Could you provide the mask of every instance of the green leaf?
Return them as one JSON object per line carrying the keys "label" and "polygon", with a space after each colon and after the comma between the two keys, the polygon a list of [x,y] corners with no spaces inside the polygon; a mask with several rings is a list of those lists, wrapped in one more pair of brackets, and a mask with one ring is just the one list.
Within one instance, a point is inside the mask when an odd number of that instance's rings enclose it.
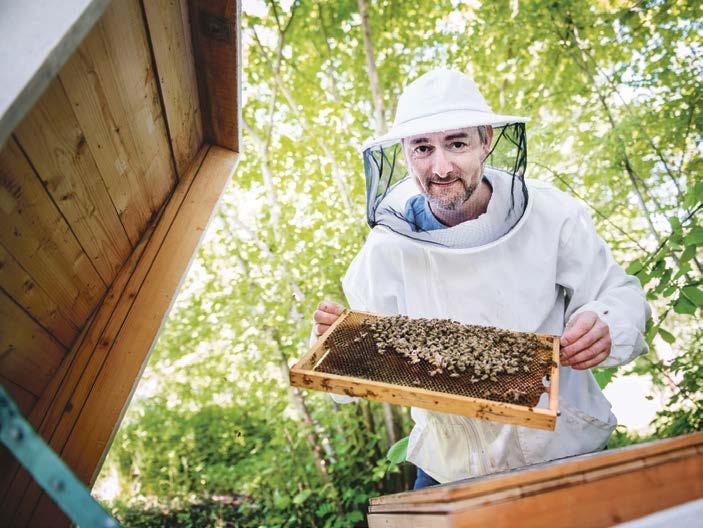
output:
{"label": "green leaf", "polygon": [[677,286],[678,285],[674,284],[666,288],[661,294],[664,297],[669,297],[677,290]]}
{"label": "green leaf", "polygon": [[360,522],[364,521],[364,515],[360,511],[356,510],[346,514],[346,519],[351,522]]}
{"label": "green leaf", "polygon": [[631,275],[635,275],[644,268],[643,264],[638,260],[634,260],[627,266],[626,271],[627,273]]}
{"label": "green leaf", "polygon": [[407,449],[409,440],[409,436],[400,440],[390,447],[386,457],[391,463],[395,464],[399,464],[406,460],[407,454]]}
{"label": "green leaf", "polygon": [[699,245],[703,244],[703,228],[699,226],[694,226],[688,234],[684,238],[684,244],[687,246]]}
{"label": "green leaf", "polygon": [[703,306],[703,290],[697,287],[693,286],[687,286],[682,289],[683,295],[694,304],[699,307]]}
{"label": "green leaf", "polygon": [[696,306],[684,296],[681,293],[679,297],[673,304],[673,308],[676,313],[692,315],[695,314]]}
{"label": "green leaf", "polygon": [[593,374],[601,389],[605,388],[610,382],[613,378],[617,372],[617,366],[612,368],[606,368],[602,369],[592,370]]}
{"label": "green leaf", "polygon": [[683,252],[680,257],[680,261],[682,264],[687,262],[696,255],[696,246],[687,246],[686,248]]}
{"label": "green leaf", "polygon": [[675,337],[669,332],[663,328],[659,328],[659,334],[665,342],[671,344],[675,341]]}
{"label": "green leaf", "polygon": [[304,503],[311,494],[311,490],[307,489],[304,490],[300,492],[294,497],[292,502],[297,505],[300,505]]}

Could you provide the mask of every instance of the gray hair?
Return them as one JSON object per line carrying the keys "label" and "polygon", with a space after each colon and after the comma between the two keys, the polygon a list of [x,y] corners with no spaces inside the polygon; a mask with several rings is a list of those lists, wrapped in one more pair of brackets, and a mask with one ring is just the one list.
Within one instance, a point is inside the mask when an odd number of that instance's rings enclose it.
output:
{"label": "gray hair", "polygon": [[484,125],[482,125],[477,127],[478,132],[480,140],[482,144],[486,144],[488,140],[487,127]]}

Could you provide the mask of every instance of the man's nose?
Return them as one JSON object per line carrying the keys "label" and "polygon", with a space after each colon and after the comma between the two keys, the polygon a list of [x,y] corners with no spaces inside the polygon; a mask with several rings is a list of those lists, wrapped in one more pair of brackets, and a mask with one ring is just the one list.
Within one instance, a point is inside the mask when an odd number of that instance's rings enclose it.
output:
{"label": "man's nose", "polygon": [[450,160],[447,154],[444,150],[445,149],[437,148],[434,153],[433,167],[432,167],[434,175],[438,177],[443,179],[447,177],[452,171],[452,165]]}

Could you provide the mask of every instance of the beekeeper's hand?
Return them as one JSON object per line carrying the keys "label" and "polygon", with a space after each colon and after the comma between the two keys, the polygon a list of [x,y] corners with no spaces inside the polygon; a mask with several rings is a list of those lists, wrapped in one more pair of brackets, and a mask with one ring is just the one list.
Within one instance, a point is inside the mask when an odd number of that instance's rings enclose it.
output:
{"label": "beekeeper's hand", "polygon": [[582,370],[596,366],[606,359],[610,353],[612,343],[608,325],[593,311],[585,311],[578,314],[570,320],[560,340],[560,362],[562,366],[570,366],[575,369]]}
{"label": "beekeeper's hand", "polygon": [[339,317],[345,308],[341,305],[331,301],[325,300],[319,303],[318,308],[314,313],[313,318],[315,323],[315,333],[319,336],[323,334]]}

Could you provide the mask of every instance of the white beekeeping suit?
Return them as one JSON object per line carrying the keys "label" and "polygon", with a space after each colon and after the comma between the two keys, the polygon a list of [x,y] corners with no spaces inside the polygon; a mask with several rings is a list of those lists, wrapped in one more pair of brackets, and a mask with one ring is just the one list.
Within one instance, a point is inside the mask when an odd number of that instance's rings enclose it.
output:
{"label": "white beekeeping suit", "polygon": [[[609,326],[613,343],[610,355],[600,366],[607,367],[624,364],[647,350],[642,335],[648,312],[638,280],[626,274],[614,261],[607,247],[597,235],[583,206],[564,193],[545,183],[528,182],[530,200],[520,221],[513,229],[492,243],[472,248],[452,248],[431,246],[392,232],[383,227],[374,228],[342,281],[350,308],[391,315],[400,314],[416,318],[448,318],[468,324],[488,325],[519,331],[561,335],[567,321],[577,313],[587,310],[595,311]],[[561,366],[559,399],[561,413],[554,433],[413,408],[412,415],[416,423],[410,437],[408,459],[438,481],[446,482],[548,460],[603,449],[617,422],[592,373]],[[548,407],[545,393],[538,407]]]}
{"label": "white beekeeping suit", "polygon": [[[487,124],[496,127],[518,123],[512,144],[525,145],[522,118],[492,114],[471,81],[469,101],[456,95],[441,82],[457,83],[457,72],[438,71],[428,74],[430,85],[408,87],[399,102],[396,123],[390,133],[367,144],[365,152],[367,179],[368,220],[373,229],[343,279],[343,286],[350,308],[390,315],[400,314],[414,318],[445,318],[465,323],[500,327],[516,331],[561,335],[570,319],[582,311],[593,311],[608,325],[612,344],[609,357],[598,366],[607,367],[624,364],[647,350],[642,335],[649,310],[637,278],[627,275],[615,262],[605,243],[598,237],[586,209],[572,197],[543,182],[522,180],[527,155],[518,148],[520,161],[505,171],[485,167],[484,176],[494,190],[486,213],[477,219],[442,229],[422,232],[399,215],[408,199],[419,192],[413,180],[395,178],[386,168],[397,169],[396,158],[389,159],[386,147],[401,138],[427,132]],[[559,393],[560,416],[553,432],[491,422],[416,408],[411,409],[415,423],[408,447],[408,459],[441,483],[603,449],[617,422],[591,371],[561,367]],[[443,93],[433,115],[431,99],[413,98],[413,90],[428,94],[428,86]],[[547,407],[546,392],[537,407]]]}

